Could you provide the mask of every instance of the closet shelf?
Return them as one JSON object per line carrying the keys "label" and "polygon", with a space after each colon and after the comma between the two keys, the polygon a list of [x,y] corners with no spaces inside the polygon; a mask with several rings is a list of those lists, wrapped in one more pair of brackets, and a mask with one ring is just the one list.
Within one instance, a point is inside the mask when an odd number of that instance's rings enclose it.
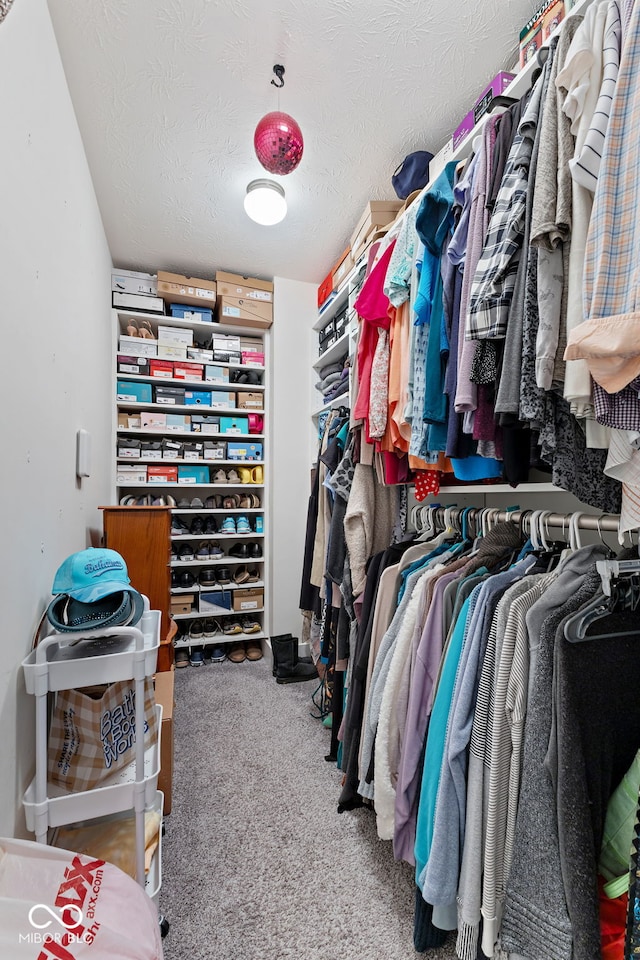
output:
{"label": "closet shelf", "polygon": [[237,416],[246,416],[250,413],[256,413],[263,417],[266,411],[242,408],[218,407],[207,406],[199,404],[186,405],[123,400],[116,399],[117,409],[146,410],[159,411],[169,413],[188,413],[197,415],[201,413],[226,415],[231,414]]}
{"label": "closet shelf", "polygon": [[[199,380],[195,380],[179,378],[169,378],[147,375],[134,374],[117,372],[117,380],[149,383],[157,385],[172,385],[190,387],[197,389],[205,389],[229,391],[243,390],[254,392],[260,392],[266,389],[264,384],[252,384]],[[264,367],[253,367],[246,365],[235,365],[223,364],[208,360],[205,365],[218,366],[233,370],[253,371],[257,373],[265,371]],[[188,360],[187,363],[195,363],[202,364],[202,361]]]}
{"label": "closet shelf", "polygon": [[[172,514],[181,514],[194,516],[198,515],[213,514],[242,514],[260,514],[264,512],[264,508],[249,508],[245,509],[239,508],[228,509],[220,508],[172,508]],[[181,539],[180,535],[172,535],[172,539]],[[190,539],[185,536],[184,539]]]}
{"label": "closet shelf", "polygon": [[[484,485],[478,484],[442,486],[438,494],[428,495],[436,500],[445,497],[448,493],[469,494],[481,494],[485,495],[510,493],[515,496],[519,493],[567,493],[567,491],[550,483],[543,483],[530,482],[519,484],[516,488],[506,484]],[[429,505],[430,499],[426,498],[425,505]]]}
{"label": "closet shelf", "polygon": [[214,484],[210,483],[170,482],[147,482],[143,483],[125,482],[116,484],[118,489],[140,488],[153,489],[158,488],[163,489],[170,488],[174,488],[182,490],[197,488],[203,488],[220,490],[233,489],[259,489],[264,487],[264,484],[236,484],[224,483]]}
{"label": "closet shelf", "polygon": [[114,310],[120,320],[120,332],[126,336],[126,321],[130,319],[135,321],[148,320],[156,334],[159,325],[169,326],[186,330],[192,330],[198,333],[208,333],[212,335],[219,333],[234,336],[244,335],[254,337],[264,334],[265,330],[247,327],[202,321],[186,320],[162,314],[133,311],[127,311],[115,306]]}
{"label": "closet shelf", "polygon": [[342,406],[349,408],[350,404],[349,392],[347,391],[346,393],[321,406],[312,412],[311,416],[314,418],[319,417],[320,415],[333,409],[337,409]]}
{"label": "closet shelf", "polygon": [[[254,640],[268,639],[268,635],[262,632],[249,634],[243,633],[231,636],[221,633],[217,633],[212,637],[188,638],[175,641],[174,645],[176,649],[192,647],[225,643],[234,643],[243,642],[249,639]],[[195,618],[206,619],[216,619],[214,617],[201,614],[197,614]],[[184,615],[185,620],[188,615]]]}
{"label": "closet shelf", "polygon": [[[172,614],[173,620],[204,619],[217,619],[221,617],[234,616],[237,618],[248,615],[252,616],[255,614],[264,612],[264,606],[263,608],[241,611],[227,610],[222,608],[208,611],[196,611],[186,614]],[[229,640],[237,642],[240,640],[250,639],[252,637],[257,637],[257,634],[239,634],[232,637],[228,637]],[[190,642],[187,646],[199,645],[202,638],[198,638],[198,640]]]}
{"label": "closet shelf", "polygon": [[[136,464],[156,466],[160,464],[219,467],[226,466],[242,466],[254,467],[266,464],[264,460],[257,461],[247,460],[221,460],[209,459],[201,457],[196,459],[192,458],[188,459],[180,458],[151,458],[142,456],[137,458],[118,457],[118,465],[129,464],[138,465]],[[251,484],[245,484],[247,487]]]}
{"label": "closet shelf", "polygon": [[[215,559],[211,559],[206,562],[208,566],[218,565],[226,566],[234,564],[257,565],[264,562],[264,556],[257,558],[238,558],[227,556]],[[172,568],[181,567],[188,567],[201,562],[197,561],[171,561],[170,565]],[[214,536],[210,536],[208,539],[213,540]],[[207,539],[206,536],[199,539]],[[204,563],[202,565],[204,569]]]}
{"label": "closet shelf", "polygon": [[210,440],[215,439],[219,440],[222,439],[234,441],[244,439],[264,439],[264,434],[207,433],[195,431],[187,431],[169,430],[165,428],[118,428],[117,435],[133,435],[162,436],[168,439],[179,437],[191,439],[196,441],[200,439]]}
{"label": "closet shelf", "polygon": [[322,367],[337,360],[341,357],[349,354],[350,338],[351,335],[349,329],[343,335],[316,360],[312,366],[315,371]]}
{"label": "closet shelf", "polygon": [[[171,588],[171,595],[179,596],[182,594],[209,592],[218,590],[227,591],[235,591],[244,589],[263,588],[265,584],[263,581],[240,584],[233,583],[229,584],[216,584],[212,586],[203,586],[196,583],[193,587],[185,588]],[[195,561],[205,565],[208,561]]]}

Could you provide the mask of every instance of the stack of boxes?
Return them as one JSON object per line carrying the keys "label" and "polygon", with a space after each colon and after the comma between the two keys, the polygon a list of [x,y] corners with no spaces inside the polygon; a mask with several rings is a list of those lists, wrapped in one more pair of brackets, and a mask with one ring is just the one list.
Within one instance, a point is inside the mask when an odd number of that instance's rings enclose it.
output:
{"label": "stack of boxes", "polygon": [[546,0],[522,29],[519,36],[520,64],[521,69],[527,62],[533,58],[541,47],[557,28],[574,5],[575,0]]}

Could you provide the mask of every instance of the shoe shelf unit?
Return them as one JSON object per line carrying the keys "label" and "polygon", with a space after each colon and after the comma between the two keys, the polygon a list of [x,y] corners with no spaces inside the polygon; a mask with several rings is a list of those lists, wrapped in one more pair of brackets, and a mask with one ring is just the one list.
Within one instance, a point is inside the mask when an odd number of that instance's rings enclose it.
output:
{"label": "shoe shelf unit", "polygon": [[145,813],[163,811],[163,794],[157,789],[161,752],[160,737],[162,708],[157,705],[158,735],[157,741],[145,748],[144,737],[136,738],[134,761],[105,779],[96,788],[70,792],[48,780],[48,699],[59,691],[129,680],[135,680],[135,722],[137,731],[144,728],[144,680],[155,673],[160,642],[160,611],[150,609],[145,596],[145,609],[138,627],[111,627],[86,632],[61,634],[52,632],[44,636],[22,663],[26,692],[35,697],[36,772],[23,797],[26,825],[40,843],[55,843],[55,829],[67,825],[82,825],[104,818],[112,820],[133,810],[135,817],[136,878],[156,905],[161,885],[162,830],[149,870],[145,875]]}
{"label": "shoe shelf unit", "polygon": [[[266,641],[269,635],[269,517],[267,508],[269,488],[269,406],[270,332],[228,324],[184,320],[170,316],[113,309],[113,356],[130,356],[131,347],[149,355],[148,373],[131,373],[113,359],[114,404],[115,502],[129,506],[169,504],[172,518],[167,575],[170,580],[169,612],[179,628],[174,647],[205,646],[255,639]],[[265,362],[261,364],[187,358],[186,364],[199,364],[204,373],[192,380],[174,376],[170,367],[153,376],[151,362],[158,351],[158,327],[170,328],[177,339],[186,332],[195,349],[211,350],[213,335],[257,339]],[[250,615],[259,625],[259,632],[229,635],[216,629],[196,638],[189,636],[189,626],[195,621],[231,622]],[[253,609],[233,610],[235,596],[248,589],[260,591],[259,602]],[[204,403],[171,402],[171,388],[207,393]],[[141,328],[140,320],[148,321],[149,337],[137,344],[127,330],[132,321]],[[260,544],[259,556],[233,556],[233,547],[239,543]],[[244,566],[258,572],[259,581],[235,583],[232,576]],[[245,516],[250,531],[234,534],[220,531],[224,521],[237,523]],[[214,542],[224,553],[196,559],[198,548]],[[173,545],[193,545],[194,559],[176,559]],[[231,608],[206,606],[202,595],[215,592]],[[248,456],[224,456],[233,442],[248,447]],[[244,468],[261,471],[255,482],[237,482]],[[239,393],[252,393],[257,406],[238,406]],[[215,573],[228,566],[230,583],[219,583]],[[212,572],[206,586],[199,583],[202,570]],[[204,446],[209,456],[199,456],[191,444]],[[180,445],[178,452],[161,448],[172,441]],[[223,427],[222,418],[238,418],[238,422]],[[184,358],[174,360],[173,372],[185,364]],[[158,387],[169,388],[158,403]],[[192,532],[193,519],[200,518],[203,523]],[[129,447],[134,456],[120,456]],[[252,424],[251,413],[262,419]],[[217,380],[203,378],[211,371]],[[213,479],[220,470],[225,479]],[[181,585],[179,575],[189,575]],[[255,433],[245,427],[258,426]]]}

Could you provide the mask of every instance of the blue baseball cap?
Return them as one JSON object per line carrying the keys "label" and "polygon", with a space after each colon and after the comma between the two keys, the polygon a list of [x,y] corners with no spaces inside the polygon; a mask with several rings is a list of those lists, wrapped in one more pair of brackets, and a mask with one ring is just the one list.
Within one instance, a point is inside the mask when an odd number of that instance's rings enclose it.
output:
{"label": "blue baseball cap", "polygon": [[137,592],[130,584],[126,563],[121,555],[113,550],[102,548],[89,548],[69,556],[61,565],[55,575],[52,590],[53,595],[65,594],[74,599],[86,603],[92,603],[118,592],[127,591],[135,594]]}

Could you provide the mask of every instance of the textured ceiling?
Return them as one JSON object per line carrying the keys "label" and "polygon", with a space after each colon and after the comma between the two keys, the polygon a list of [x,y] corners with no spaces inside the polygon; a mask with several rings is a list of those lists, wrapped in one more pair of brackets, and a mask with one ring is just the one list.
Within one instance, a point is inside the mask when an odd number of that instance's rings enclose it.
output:
{"label": "textured ceiling", "polygon": [[[539,0],[421,0],[138,0],[48,0],[114,263],[122,268],[167,269],[210,278],[217,268],[266,277],[277,276],[319,282],[346,244],[367,200],[394,197],[389,177],[407,152],[421,147],[437,151],[493,75],[514,61],[519,29],[537,7]],[[262,114],[278,108],[278,92],[270,84],[273,63],[284,63],[287,72],[279,106],[298,120],[305,138],[305,152],[298,170],[282,179],[290,210],[282,224],[268,228],[253,224],[242,210],[246,183],[264,173],[253,152],[253,131]]]}

